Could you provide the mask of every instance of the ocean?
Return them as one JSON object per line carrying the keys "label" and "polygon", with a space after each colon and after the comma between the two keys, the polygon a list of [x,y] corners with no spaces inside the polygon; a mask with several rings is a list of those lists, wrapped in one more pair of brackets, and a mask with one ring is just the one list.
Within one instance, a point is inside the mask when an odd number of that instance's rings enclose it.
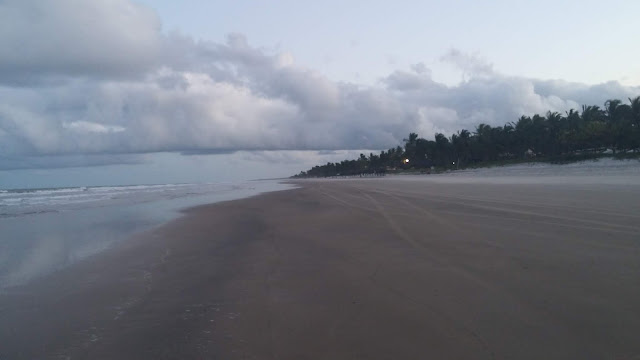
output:
{"label": "ocean", "polygon": [[0,190],[0,290],[25,283],[32,279],[62,268],[106,249],[136,233],[147,230],[180,216],[180,210],[199,205],[244,198],[266,192],[284,190],[293,187],[274,180],[261,180],[234,183],[173,184],[81,187],[38,189],[22,189]]}

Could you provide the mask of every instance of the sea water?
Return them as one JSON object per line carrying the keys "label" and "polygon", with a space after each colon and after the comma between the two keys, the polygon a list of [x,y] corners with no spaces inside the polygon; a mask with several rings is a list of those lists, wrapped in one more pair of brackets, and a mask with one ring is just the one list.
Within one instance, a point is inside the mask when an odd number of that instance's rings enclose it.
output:
{"label": "sea water", "polygon": [[143,231],[180,216],[180,210],[197,205],[244,198],[265,192],[284,190],[292,187],[273,180],[263,180],[237,183],[175,184],[90,187],[79,187],[40,189],[22,189],[0,190],[0,289],[25,283],[34,278],[51,272],[106,249],[138,232]]}

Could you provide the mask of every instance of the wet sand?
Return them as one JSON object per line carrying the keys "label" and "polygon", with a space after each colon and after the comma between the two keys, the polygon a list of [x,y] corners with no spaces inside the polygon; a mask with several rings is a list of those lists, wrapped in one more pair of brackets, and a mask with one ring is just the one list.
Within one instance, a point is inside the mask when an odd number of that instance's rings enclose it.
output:
{"label": "wet sand", "polygon": [[0,294],[0,359],[426,359],[640,359],[640,185],[488,184],[450,184],[411,180],[390,178],[340,181],[303,181],[301,189],[265,194],[254,198],[193,208],[186,216],[57,273]]}

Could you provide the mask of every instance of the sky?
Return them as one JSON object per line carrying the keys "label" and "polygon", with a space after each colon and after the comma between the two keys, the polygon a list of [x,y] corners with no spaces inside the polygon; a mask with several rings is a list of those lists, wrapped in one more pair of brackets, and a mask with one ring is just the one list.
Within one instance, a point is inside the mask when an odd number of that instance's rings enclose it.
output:
{"label": "sky", "polygon": [[308,1],[102,0],[1,0],[0,5],[0,188],[222,181],[289,176],[314,165],[396,146],[412,131],[431,139],[437,131],[448,135],[463,128],[472,130],[479,124],[501,125],[525,115],[567,110],[640,95],[640,47],[636,46],[640,25],[634,15],[640,13],[640,2],[622,1],[414,1]]}

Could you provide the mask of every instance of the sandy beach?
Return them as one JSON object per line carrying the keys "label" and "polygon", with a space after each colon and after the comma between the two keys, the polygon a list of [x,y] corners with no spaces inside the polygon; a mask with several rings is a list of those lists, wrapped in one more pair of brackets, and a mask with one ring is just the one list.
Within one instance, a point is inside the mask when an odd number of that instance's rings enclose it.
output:
{"label": "sandy beach", "polygon": [[0,294],[0,359],[639,359],[640,351],[640,184],[511,184],[430,182],[417,177],[402,178],[300,181],[298,189],[260,195],[253,198],[192,208],[187,215],[74,265],[20,287],[10,288]]}

